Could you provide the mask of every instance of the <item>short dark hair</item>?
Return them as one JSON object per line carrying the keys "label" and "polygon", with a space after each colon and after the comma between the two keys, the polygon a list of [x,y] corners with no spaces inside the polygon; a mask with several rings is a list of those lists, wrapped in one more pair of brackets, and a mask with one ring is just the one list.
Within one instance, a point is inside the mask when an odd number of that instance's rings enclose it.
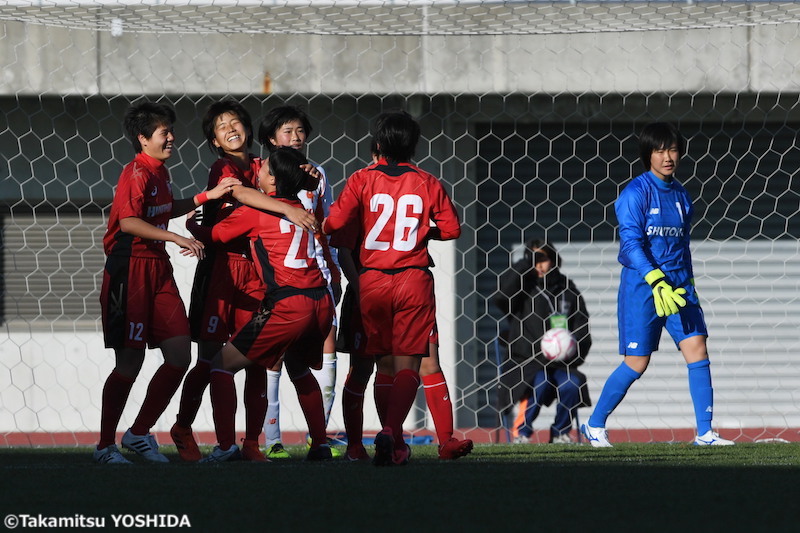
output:
{"label": "short dark hair", "polygon": [[296,198],[299,191],[304,189],[312,191],[316,186],[312,177],[299,166],[309,163],[307,159],[299,150],[288,147],[277,147],[270,154],[268,160],[269,168],[272,174],[275,178],[276,192],[276,196],[286,198]]}
{"label": "short dark hair", "polygon": [[526,247],[526,254],[530,254],[531,262],[532,266],[544,259],[539,255],[542,254],[552,261],[554,268],[560,268],[561,264],[561,259],[554,245],[548,241],[541,239],[535,238],[527,241],[525,245]]}
{"label": "short dark hair", "polygon": [[221,156],[224,152],[221,148],[214,145],[214,141],[216,137],[215,128],[216,119],[224,113],[231,113],[237,116],[244,126],[247,134],[246,145],[249,149],[252,145],[253,139],[253,129],[251,116],[241,103],[232,99],[224,99],[213,103],[208,107],[202,121],[202,130],[206,138],[207,144],[211,150]]}
{"label": "short dark hair", "polygon": [[374,138],[381,156],[392,162],[408,162],[413,158],[420,135],[420,126],[409,113],[400,110],[385,112],[379,115],[376,120]]}
{"label": "short dark hair", "polygon": [[129,107],[125,114],[123,121],[124,130],[132,143],[133,149],[138,154],[143,150],[137,136],[141,135],[148,139],[151,138],[156,129],[160,126],[173,126],[176,120],[176,115],[174,109],[170,106],[165,104],[150,102],[144,102]]}
{"label": "short dark hair", "polygon": [[677,127],[672,124],[664,122],[656,122],[645,125],[639,137],[639,145],[640,159],[648,172],[652,167],[650,161],[653,151],[667,148],[676,144],[680,158],[685,154],[685,141]]}
{"label": "short dark hair", "polygon": [[269,139],[274,137],[279,129],[287,123],[296,120],[300,121],[306,134],[306,139],[311,137],[312,127],[308,117],[303,110],[296,106],[290,105],[285,105],[274,108],[268,112],[260,122],[258,133],[258,140],[261,145],[265,147],[271,152],[276,148]]}

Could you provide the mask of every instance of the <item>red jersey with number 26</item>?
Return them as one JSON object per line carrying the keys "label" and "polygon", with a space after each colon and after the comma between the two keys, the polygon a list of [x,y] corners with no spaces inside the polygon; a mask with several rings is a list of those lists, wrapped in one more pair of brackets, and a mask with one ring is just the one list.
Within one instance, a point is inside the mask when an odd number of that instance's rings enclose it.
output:
{"label": "red jersey with number 26", "polygon": [[456,210],[439,180],[432,175],[409,163],[390,164],[382,157],[377,163],[356,172],[349,177],[343,191],[332,206],[324,227],[325,233],[332,233],[352,223],[358,224],[362,229],[363,238],[360,247],[360,260],[364,267],[376,269],[392,269],[412,267],[428,267],[430,263],[427,248],[429,234],[432,230],[431,222],[435,223],[441,240],[448,240],[460,237],[461,229]]}
{"label": "red jersey with number 26", "polygon": [[[267,288],[268,294],[282,287],[291,287],[301,289],[325,287],[327,284],[317,264],[312,234],[280,216],[246,206],[240,206],[223,220],[214,225],[211,238],[216,242],[229,242],[241,236],[247,236],[250,240],[251,249],[255,265]],[[302,204],[296,199],[275,198],[292,206],[300,208]]]}

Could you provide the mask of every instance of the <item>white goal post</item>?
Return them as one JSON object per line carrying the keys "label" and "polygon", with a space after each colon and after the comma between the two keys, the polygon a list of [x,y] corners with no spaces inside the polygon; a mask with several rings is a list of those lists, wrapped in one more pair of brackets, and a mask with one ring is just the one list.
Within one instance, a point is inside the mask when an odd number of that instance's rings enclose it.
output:
{"label": "white goal post", "polygon": [[[616,331],[617,241],[612,203],[622,186],[640,170],[635,137],[643,124],[658,119],[677,123],[688,139],[688,152],[677,175],[695,199],[694,257],[699,291],[708,321],[716,400],[715,422],[727,438],[800,440],[799,284],[800,169],[800,3],[790,2],[438,1],[74,0],[10,0],[0,5],[0,251],[0,433],[8,444],[90,443],[98,431],[101,385],[113,364],[113,354],[103,347],[98,300],[103,261],[101,241],[116,179],[133,152],[122,134],[121,118],[129,103],[147,98],[171,103],[177,110],[178,155],[168,162],[178,198],[204,187],[213,155],[205,145],[199,124],[207,104],[226,96],[241,100],[257,122],[271,107],[287,102],[303,106],[314,125],[308,156],[324,167],[338,194],[347,176],[369,160],[369,125],[381,110],[403,107],[421,122],[423,136],[415,161],[445,181],[465,226],[460,240],[434,247],[442,362],[454,401],[457,429],[481,442],[505,441],[496,406],[498,310],[489,301],[516,245],[533,236],[549,238],[559,248],[567,273],[587,299],[594,345],[583,367],[593,398],[618,362]],[[666,336],[648,371],[608,422],[631,440],[686,440],[694,423],[684,364]],[[306,428],[289,383],[282,384],[283,431],[301,434]],[[152,352],[134,389],[120,427],[132,419],[160,356]],[[407,430],[430,436],[432,425],[422,400],[406,422]],[[187,296],[194,263],[174,253],[176,276]],[[211,408],[206,399],[195,429],[212,431]],[[174,400],[154,430],[168,431],[178,406]],[[554,414],[550,407],[536,421],[537,436],[546,433]],[[368,393],[366,430],[377,430],[378,422]],[[347,355],[339,354],[338,396],[347,370]],[[337,401],[329,430],[344,430]]]}

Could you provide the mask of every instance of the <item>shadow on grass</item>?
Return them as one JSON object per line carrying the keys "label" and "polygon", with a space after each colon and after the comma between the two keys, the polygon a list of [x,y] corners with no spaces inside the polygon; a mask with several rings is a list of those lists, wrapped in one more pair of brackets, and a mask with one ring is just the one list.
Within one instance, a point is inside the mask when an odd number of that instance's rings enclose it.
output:
{"label": "shadow on grass", "polygon": [[185,515],[196,531],[362,531],[463,531],[490,532],[523,529],[538,531],[671,531],[698,529],[705,531],[794,531],[799,518],[797,479],[800,472],[800,445],[745,445],[715,449],[653,443],[649,445],[620,445],[608,450],[556,445],[477,446],[473,454],[455,462],[438,461],[435,446],[415,446],[412,462],[406,467],[377,468],[368,463],[353,464],[342,460],[326,463],[306,463],[303,448],[290,449],[293,459],[265,464],[243,463],[208,465],[182,463],[164,447],[173,463],[166,465],[145,464],[134,456],[135,465],[115,466],[92,464],[90,449],[0,449],[0,508],[4,513],[56,516],[84,515],[110,518],[112,514]]}

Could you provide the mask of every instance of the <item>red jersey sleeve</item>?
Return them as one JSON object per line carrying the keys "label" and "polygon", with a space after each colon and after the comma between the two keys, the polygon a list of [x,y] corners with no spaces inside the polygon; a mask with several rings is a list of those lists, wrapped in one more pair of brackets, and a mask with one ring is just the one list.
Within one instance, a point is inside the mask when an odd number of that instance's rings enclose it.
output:
{"label": "red jersey sleeve", "polygon": [[118,200],[118,212],[120,220],[129,217],[145,218],[145,212],[144,208],[145,198],[145,192],[149,179],[149,173],[140,165],[134,160],[128,172],[124,172],[119,181],[117,190],[115,194],[115,200]]}
{"label": "red jersey sleeve", "polygon": [[211,239],[215,242],[228,243],[240,237],[249,236],[255,228],[258,221],[258,211],[247,206],[240,206],[232,211],[227,217],[214,225],[211,231]]}
{"label": "red jersey sleeve", "polygon": [[328,216],[325,220],[323,226],[323,232],[327,234],[331,234],[351,223],[355,223],[359,220],[360,202],[358,197],[355,192],[356,184],[359,180],[360,170],[349,177],[342,192],[332,205]]}
{"label": "red jersey sleeve", "polygon": [[431,218],[436,225],[439,235],[437,236],[439,240],[450,240],[458,238],[461,233],[461,226],[456,209],[440,181],[434,178],[435,183],[432,187],[432,194],[431,196],[433,201]]}

